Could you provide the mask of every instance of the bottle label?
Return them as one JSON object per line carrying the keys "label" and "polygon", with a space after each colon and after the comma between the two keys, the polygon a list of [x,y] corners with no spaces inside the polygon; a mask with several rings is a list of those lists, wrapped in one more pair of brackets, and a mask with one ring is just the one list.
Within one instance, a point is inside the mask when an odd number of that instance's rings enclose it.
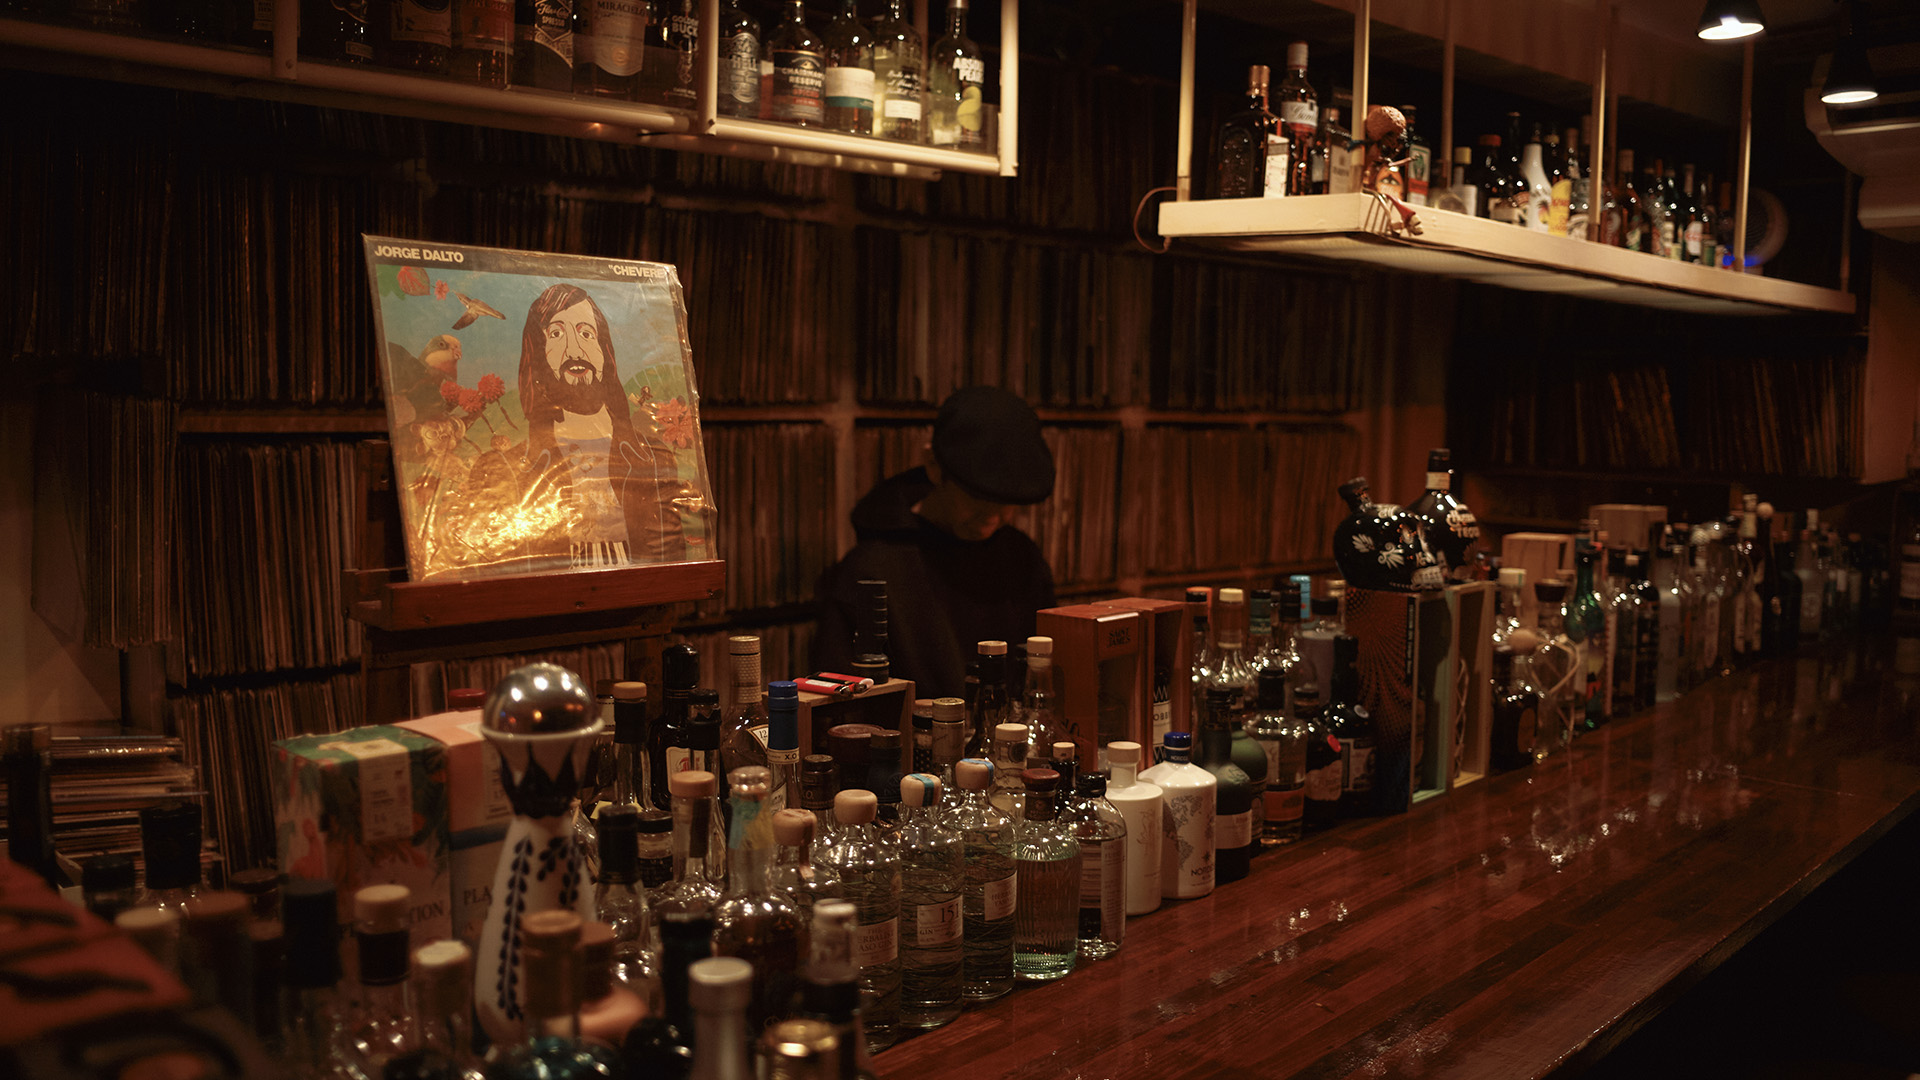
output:
{"label": "bottle label", "polygon": [[571,0],[535,0],[535,7],[533,25],[534,31],[533,44],[549,51],[571,68],[574,61],[572,19],[573,12]]}
{"label": "bottle label", "polygon": [[1334,802],[1339,799],[1343,784],[1343,759],[1337,759],[1326,764],[1322,768],[1308,771],[1305,789],[1306,798],[1317,802]]}
{"label": "bottle label", "polygon": [[1549,207],[1546,219],[1547,230],[1550,235],[1569,236],[1571,209],[1572,181],[1570,177],[1563,177],[1551,184]]}
{"label": "bottle label", "polygon": [[1253,843],[1253,812],[1249,810],[1233,814],[1217,814],[1214,833],[1216,849],[1232,849],[1246,847]]}
{"label": "bottle label", "polygon": [[636,0],[593,0],[592,17],[593,39],[591,61],[596,67],[610,75],[625,77],[641,72],[646,18],[645,8]]}
{"label": "bottle label", "polygon": [[1699,262],[1702,257],[1704,232],[1701,225],[1697,220],[1689,224],[1685,232],[1685,251],[1689,261]]}
{"label": "bottle label", "polygon": [[884,921],[856,926],[853,936],[853,958],[856,964],[862,968],[890,963],[897,959],[898,945],[898,918],[889,918]]}
{"label": "bottle label", "polygon": [[940,903],[915,905],[915,943],[917,948],[926,949],[959,944],[962,934],[961,911],[961,898],[957,895]]}
{"label": "bottle label", "polygon": [[319,749],[340,751],[356,759],[357,782],[361,799],[360,843],[369,844],[408,840],[413,834],[414,807],[411,786],[411,758],[406,748],[390,739],[379,738],[360,741],[343,740],[322,744]]}
{"label": "bottle label", "polygon": [[1510,198],[1495,198],[1489,207],[1490,220],[1508,224],[1523,224],[1523,208],[1526,204],[1525,200],[1516,201]]}
{"label": "bottle label", "polygon": [[1404,177],[1406,184],[1406,200],[1410,205],[1423,206],[1428,204],[1430,178],[1431,150],[1428,146],[1416,144],[1411,148],[1408,162],[1405,168]]}
{"label": "bottle label", "polygon": [[1171,875],[1163,873],[1163,892],[1170,889],[1175,896],[1196,896],[1212,889],[1215,879],[1214,848],[1212,837],[1215,827],[1215,798],[1211,788],[1166,789],[1163,801],[1163,860],[1175,870]]}
{"label": "bottle label", "polygon": [[419,43],[444,47],[451,47],[452,13],[450,0],[398,0],[391,9],[390,33],[392,41]]}
{"label": "bottle label", "polygon": [[[1296,129],[1303,129],[1310,132],[1317,130],[1319,119],[1319,110],[1316,102],[1292,101],[1284,101],[1279,104],[1278,116],[1282,122]],[[1290,130],[1289,137],[1294,134]]]}
{"label": "bottle label", "polygon": [[[1151,711],[1153,745],[1157,747],[1164,745],[1164,737],[1171,728],[1172,705],[1170,701],[1154,701]],[[1920,556],[1916,556],[1915,566],[1916,573],[1920,573]]]}
{"label": "bottle label", "polygon": [[667,746],[664,751],[665,770],[669,773],[685,772],[693,768],[691,761],[691,753],[686,747],[674,746]]}
{"label": "bottle label", "polygon": [[463,50],[502,53],[508,51],[512,27],[513,6],[508,0],[472,0],[459,6],[459,22],[456,27],[456,45]]}
{"label": "bottle label", "polygon": [[1268,783],[1272,785],[1281,778],[1281,755],[1282,743],[1280,739],[1261,738],[1256,741],[1265,754],[1267,761],[1267,770],[1266,775]]}
{"label": "bottle label", "polygon": [[1119,846],[1119,842],[1083,839],[1080,843],[1080,868],[1079,905],[1082,909],[1097,908],[1101,905],[1105,887],[1105,872],[1108,862],[1108,850]]}
{"label": "bottle label", "polygon": [[772,117],[779,121],[821,123],[824,119],[824,61],[821,53],[801,50],[775,50],[774,56],[773,94],[771,104]]}
{"label": "bottle label", "polygon": [[1289,144],[1287,138],[1275,134],[1268,138],[1262,194],[1269,199],[1286,196],[1289,171]]}
{"label": "bottle label", "polygon": [[753,34],[739,33],[728,38],[724,44],[720,90],[737,106],[753,106],[752,112],[756,112],[760,94],[760,79],[759,42]]}
{"label": "bottle label", "polygon": [[1279,790],[1269,789],[1262,794],[1262,798],[1266,821],[1270,824],[1288,824],[1299,820],[1303,817],[1306,793],[1304,787],[1295,787],[1288,790]]}
{"label": "bottle label", "polygon": [[274,13],[275,5],[275,0],[253,0],[252,7],[252,29],[257,32],[270,32],[274,29],[275,19]]}
{"label": "bottle label", "polygon": [[1373,786],[1374,775],[1373,746],[1371,741],[1341,740],[1342,759],[1344,768],[1343,792],[1357,794],[1370,792]]}
{"label": "bottle label", "polygon": [[859,109],[871,109],[874,99],[875,77],[871,70],[854,67],[833,66],[826,69],[824,80],[825,105],[829,107]]}
{"label": "bottle label", "polygon": [[986,882],[983,887],[983,921],[991,922],[1009,918],[1014,914],[1017,898],[1017,875],[1010,874],[1000,879]]}
{"label": "bottle label", "polygon": [[896,63],[885,70],[885,97],[883,109],[885,119],[916,121],[922,120],[922,78],[919,71],[904,67]]}

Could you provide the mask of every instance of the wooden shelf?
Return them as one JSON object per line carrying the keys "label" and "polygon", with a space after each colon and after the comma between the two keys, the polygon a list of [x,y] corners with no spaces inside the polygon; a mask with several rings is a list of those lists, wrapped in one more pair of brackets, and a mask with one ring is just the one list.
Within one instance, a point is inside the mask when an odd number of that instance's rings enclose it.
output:
{"label": "wooden shelf", "polygon": [[1419,210],[1421,236],[1387,235],[1388,212],[1380,201],[1365,193],[1270,199],[1219,199],[1164,203],[1159,210],[1159,233],[1215,249],[1360,263],[1517,289],[1708,314],[1757,315],[1804,311],[1852,314],[1857,303],[1852,293],[1689,264],[1426,207]]}
{"label": "wooden shelf", "polygon": [[[1018,71],[1002,71],[1001,153],[966,152],[754,120],[718,117],[704,124],[694,112],[518,87],[499,89],[378,68],[300,60],[277,42],[275,54],[154,37],[109,33],[18,18],[0,18],[0,66],[465,124],[911,178],[933,179],[947,171],[995,176],[1014,175]],[[1009,2],[1001,27],[1003,56],[1017,57],[1017,9]],[[279,20],[282,27],[297,27],[297,0],[276,0],[295,16]]]}
{"label": "wooden shelf", "polygon": [[343,582],[349,615],[370,627],[390,631],[427,630],[652,607],[708,599],[725,588],[725,562],[717,560],[484,578],[465,581],[415,583],[393,580],[397,570],[346,571]]}

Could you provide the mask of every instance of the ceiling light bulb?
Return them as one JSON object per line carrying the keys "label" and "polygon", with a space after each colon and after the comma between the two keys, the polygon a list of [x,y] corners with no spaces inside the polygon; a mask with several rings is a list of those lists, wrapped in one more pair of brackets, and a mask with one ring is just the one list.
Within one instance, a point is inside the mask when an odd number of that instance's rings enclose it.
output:
{"label": "ceiling light bulb", "polygon": [[1761,33],[1766,27],[1756,0],[1709,0],[1702,14],[1697,31],[1699,38],[1717,41],[1734,40]]}

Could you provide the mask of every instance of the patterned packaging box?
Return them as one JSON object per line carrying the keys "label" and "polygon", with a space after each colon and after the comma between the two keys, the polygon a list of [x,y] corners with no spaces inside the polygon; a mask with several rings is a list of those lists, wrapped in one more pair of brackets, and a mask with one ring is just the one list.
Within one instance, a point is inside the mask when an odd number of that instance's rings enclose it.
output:
{"label": "patterned packaging box", "polygon": [[491,887],[504,837],[514,812],[501,782],[499,754],[480,733],[481,710],[464,710],[430,715],[394,725],[435,739],[446,748],[448,825],[450,838],[451,913],[454,936],[476,948],[491,899]]}
{"label": "patterned packaging box", "polygon": [[291,876],[332,880],[338,889],[342,929],[351,925],[354,892],[372,884],[402,884],[412,891],[414,939],[422,943],[452,936],[449,864],[448,753],[436,740],[395,726],[377,725],[332,734],[303,736],[276,742],[276,819],[281,869]]}

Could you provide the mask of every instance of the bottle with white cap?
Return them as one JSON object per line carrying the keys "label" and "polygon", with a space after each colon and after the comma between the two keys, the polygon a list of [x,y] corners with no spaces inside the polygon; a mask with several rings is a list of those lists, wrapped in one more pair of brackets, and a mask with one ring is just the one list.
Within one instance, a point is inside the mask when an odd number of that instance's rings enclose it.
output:
{"label": "bottle with white cap", "polygon": [[892,1044],[897,1036],[900,1007],[901,973],[898,944],[901,895],[901,866],[897,847],[881,839],[874,826],[878,802],[872,791],[850,788],[835,795],[833,812],[838,825],[835,843],[820,857],[839,875],[844,894],[858,907],[858,924],[854,934],[854,958],[858,966],[863,1023],[869,1045],[876,1051]]}
{"label": "bottle with white cap", "polygon": [[912,1028],[935,1028],[951,1021],[959,1015],[962,980],[962,897],[964,870],[962,835],[941,818],[942,785],[936,776],[912,772],[900,779],[900,825],[893,838],[901,860],[901,1025]]}
{"label": "bottle with white cap", "polygon": [[1030,636],[1026,644],[1026,666],[1024,684],[1019,703],[1013,718],[1027,726],[1029,743],[1035,746],[1047,746],[1060,735],[1057,723],[1052,660],[1053,638],[1045,636]]}
{"label": "bottle with white cap", "polygon": [[755,972],[751,963],[737,957],[717,956],[696,961],[689,970],[689,996],[694,1015],[694,1058],[689,1080],[751,1080],[755,1075],[748,1057],[747,1008],[754,992]]}
{"label": "bottle with white cap", "polygon": [[474,1052],[472,1027],[473,963],[470,947],[458,940],[441,940],[415,950],[413,962],[416,1011],[420,1021],[419,1048],[386,1064],[385,1080],[481,1080],[484,1074],[482,1058]]}
{"label": "bottle with white cap", "polygon": [[1161,904],[1162,790],[1155,784],[1138,776],[1143,751],[1139,743],[1118,740],[1107,747],[1111,775],[1105,797],[1119,812],[1125,824],[1127,836],[1126,877],[1126,913],[1131,916],[1154,911]]}
{"label": "bottle with white cap", "polygon": [[963,914],[963,996],[971,1001],[997,998],[1011,989],[1013,977],[1013,927],[1017,896],[1016,866],[1011,851],[1013,820],[988,798],[994,769],[989,761],[970,757],[959,762],[955,769],[958,790],[954,806],[943,814],[948,825],[960,833],[963,847],[964,881]]}
{"label": "bottle with white cap", "polygon": [[1023,789],[1021,775],[1027,764],[1029,737],[1026,725],[1015,722],[1007,722],[996,725],[993,734],[991,759],[994,767],[994,789],[992,798],[995,805],[1011,815],[1018,815],[1019,802]]}
{"label": "bottle with white cap", "polygon": [[950,788],[955,782],[954,766],[965,757],[967,737],[965,701],[957,696],[932,699],[932,758],[934,770]]}

